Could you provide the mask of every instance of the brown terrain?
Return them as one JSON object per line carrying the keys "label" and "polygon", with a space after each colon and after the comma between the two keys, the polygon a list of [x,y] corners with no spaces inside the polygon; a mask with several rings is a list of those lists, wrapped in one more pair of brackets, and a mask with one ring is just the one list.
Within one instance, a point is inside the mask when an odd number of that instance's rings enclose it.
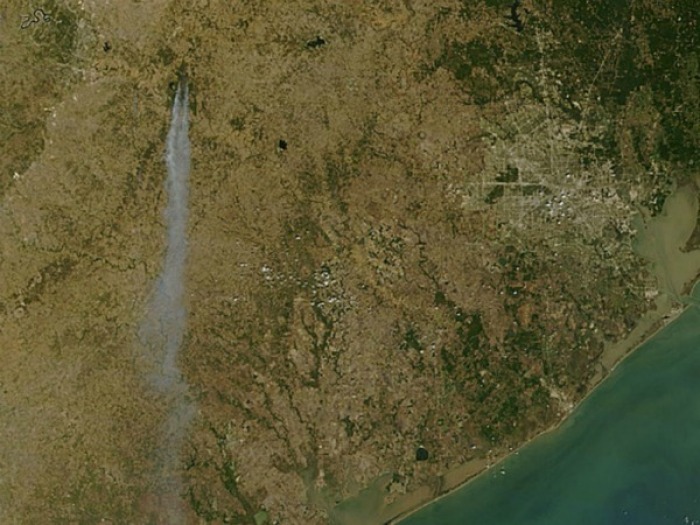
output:
{"label": "brown terrain", "polygon": [[[164,251],[164,150],[178,72],[186,72],[190,89],[192,159],[187,274],[188,323],[179,363],[197,411],[180,451],[185,523],[322,524],[378,523],[393,517],[391,504],[422,487],[436,496],[450,471],[469,463],[482,467],[563,418],[605,372],[600,359],[607,346],[624,338],[653,306],[659,287],[647,261],[634,251],[635,220],[660,214],[665,197],[679,184],[692,184],[700,126],[698,121],[697,54],[697,15],[686,2],[640,2],[609,19],[581,1],[560,12],[552,3],[522,0],[517,23],[508,19],[511,4],[494,1],[313,2],[303,1],[47,1],[41,5],[11,0],[0,7],[0,412],[0,523],[160,523],[150,492],[166,406],[143,377],[137,333]],[[665,40],[650,20],[681,35]]]}

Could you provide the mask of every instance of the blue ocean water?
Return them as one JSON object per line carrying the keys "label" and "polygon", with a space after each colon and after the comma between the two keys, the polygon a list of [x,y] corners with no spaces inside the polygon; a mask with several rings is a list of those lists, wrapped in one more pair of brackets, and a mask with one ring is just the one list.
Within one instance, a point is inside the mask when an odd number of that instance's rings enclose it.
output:
{"label": "blue ocean water", "polygon": [[700,307],[694,306],[635,351],[611,375],[570,417],[558,430],[537,439],[513,456],[455,492],[401,521],[401,525],[603,525],[632,524],[637,525],[700,524]]}

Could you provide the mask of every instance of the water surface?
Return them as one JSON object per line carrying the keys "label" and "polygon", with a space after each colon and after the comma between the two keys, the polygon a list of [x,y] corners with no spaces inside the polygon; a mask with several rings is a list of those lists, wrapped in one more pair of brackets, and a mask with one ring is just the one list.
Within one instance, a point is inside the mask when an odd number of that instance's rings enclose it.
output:
{"label": "water surface", "polygon": [[[657,334],[620,365],[611,375],[572,415],[558,430],[539,438],[515,455],[457,491],[401,521],[401,525],[475,525],[504,524],[533,525],[616,524],[655,525],[700,523],[700,308],[692,306],[675,321]],[[696,286],[692,302],[700,300],[700,292]]]}

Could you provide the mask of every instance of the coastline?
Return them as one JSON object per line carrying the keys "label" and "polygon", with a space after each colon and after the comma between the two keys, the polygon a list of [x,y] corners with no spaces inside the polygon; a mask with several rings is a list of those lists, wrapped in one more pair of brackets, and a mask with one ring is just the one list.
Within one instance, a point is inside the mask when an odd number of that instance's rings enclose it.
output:
{"label": "coastline", "polygon": [[695,228],[698,216],[698,191],[694,186],[687,184],[676,189],[666,202],[664,213],[640,225],[640,234],[635,243],[635,253],[649,261],[658,284],[659,293],[654,302],[656,307],[647,311],[638,321],[635,327],[626,337],[607,346],[604,350],[599,363],[600,368],[591,381],[587,392],[560,420],[532,436],[514,449],[500,456],[471,460],[450,470],[431,483],[399,498],[381,509],[378,523],[386,525],[398,525],[409,516],[467,485],[492,467],[496,467],[539,437],[557,430],[569,417],[611,374],[624,360],[684,313],[695,301],[687,299],[693,297],[700,280],[700,250],[689,252],[681,252]]}
{"label": "coastline", "polygon": [[[605,350],[601,359],[602,364],[606,359],[611,363],[609,367],[604,367],[604,372],[595,376],[588,391],[563,418],[526,440],[516,448],[501,456],[475,459],[458,466],[442,475],[435,483],[437,490],[431,491],[429,486],[424,486],[399,498],[384,508],[378,521],[385,525],[400,525],[401,521],[430,505],[464,487],[492,468],[496,467],[538,438],[556,430],[569,419],[570,415],[598,388],[623,361],[683,314],[692,304],[678,303],[669,298],[665,307],[652,310],[645,315],[627,337],[615,343]],[[700,271],[694,278],[685,284],[683,291],[683,297],[691,296],[700,282]]]}

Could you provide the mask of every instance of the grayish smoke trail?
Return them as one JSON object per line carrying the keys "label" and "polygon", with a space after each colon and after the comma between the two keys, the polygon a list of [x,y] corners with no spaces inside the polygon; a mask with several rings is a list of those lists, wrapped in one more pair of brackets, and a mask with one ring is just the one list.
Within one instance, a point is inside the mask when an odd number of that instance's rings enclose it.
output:
{"label": "grayish smoke trail", "polygon": [[140,339],[146,351],[146,360],[150,366],[149,377],[151,385],[167,402],[168,412],[163,431],[164,436],[156,453],[157,471],[156,480],[159,520],[170,525],[182,523],[181,479],[178,472],[179,452],[188,426],[194,414],[194,407],[187,397],[187,385],[178,366],[178,355],[184,339],[187,317],[185,302],[185,271],[187,251],[188,185],[190,162],[188,88],[185,80],[181,78],[173,105],[171,126],[167,136],[166,153],[167,180],[166,185],[168,202],[165,211],[165,218],[167,226],[167,247],[163,267],[148,305],[148,310],[140,330]]}
{"label": "grayish smoke trail", "polygon": [[157,364],[159,368],[153,376],[154,386],[167,394],[182,381],[177,361],[185,330],[187,313],[184,301],[184,275],[187,251],[186,233],[188,214],[188,180],[190,168],[190,148],[188,134],[188,91],[185,82],[180,82],[173,106],[171,126],[167,137],[166,154],[167,177],[166,186],[168,199],[165,215],[167,227],[167,247],[164,264],[149,306],[147,333],[149,346],[159,354]]}

